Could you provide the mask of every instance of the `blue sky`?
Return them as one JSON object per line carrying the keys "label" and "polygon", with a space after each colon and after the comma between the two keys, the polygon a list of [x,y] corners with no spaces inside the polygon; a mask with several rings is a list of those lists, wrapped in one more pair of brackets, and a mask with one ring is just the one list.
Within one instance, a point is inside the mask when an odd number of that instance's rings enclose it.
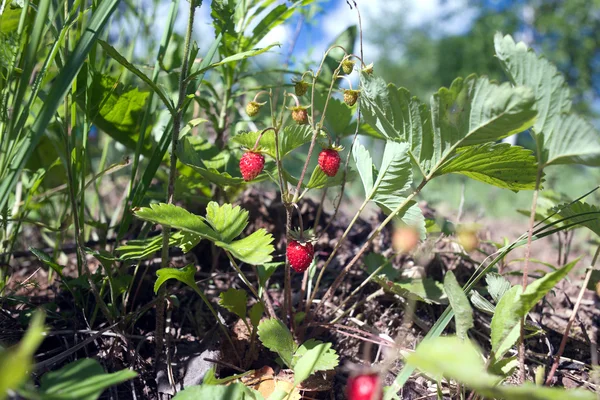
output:
{"label": "blue sky", "polygon": [[[468,5],[468,0],[408,0],[404,1],[376,0],[357,0],[361,11],[365,36],[365,55],[367,59],[374,59],[378,55],[376,46],[370,46],[368,41],[370,24],[393,24],[398,23],[388,17],[389,10],[404,14],[404,23],[410,27],[418,27],[428,23],[436,30],[431,34],[438,35],[459,34],[467,32],[476,16],[476,9]],[[327,0],[318,2],[324,10],[316,16],[316,20],[303,25],[301,38],[296,44],[294,54],[303,57],[311,50],[312,57],[315,61],[320,59],[329,44],[335,37],[349,26],[357,23],[356,13],[348,7],[345,0]],[[205,0],[203,5],[196,12],[194,36],[200,47],[200,54],[208,47],[214,35],[210,15],[210,0]],[[276,27],[261,43],[261,47],[276,42],[282,43],[279,54],[286,54],[295,32],[298,17],[294,17],[287,24]],[[170,2],[164,0],[159,6],[154,24],[156,37],[160,39],[166,22]],[[175,30],[182,34],[186,26],[188,2],[181,0]],[[500,7],[513,0],[484,0],[492,7]],[[148,51],[143,42],[139,41],[135,53],[142,54]],[[276,58],[278,54],[270,54],[262,57]],[[286,0],[278,0],[275,4],[282,4]],[[450,12],[453,16],[448,18]]]}

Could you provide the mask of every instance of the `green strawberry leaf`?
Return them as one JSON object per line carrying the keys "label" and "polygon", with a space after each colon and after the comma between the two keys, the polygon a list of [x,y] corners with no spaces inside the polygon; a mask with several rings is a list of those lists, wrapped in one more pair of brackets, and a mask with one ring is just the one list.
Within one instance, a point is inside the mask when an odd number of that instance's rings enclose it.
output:
{"label": "green strawberry leaf", "polygon": [[289,330],[280,320],[272,318],[272,319],[263,320],[258,326],[258,335],[261,342],[266,348],[278,354],[281,359],[291,369],[293,356],[297,349],[297,346]]}
{"label": "green strawberry leaf", "polygon": [[245,290],[239,289],[229,288],[227,291],[220,293],[219,298],[220,296],[219,304],[242,319],[246,319],[247,307],[247,294]]}

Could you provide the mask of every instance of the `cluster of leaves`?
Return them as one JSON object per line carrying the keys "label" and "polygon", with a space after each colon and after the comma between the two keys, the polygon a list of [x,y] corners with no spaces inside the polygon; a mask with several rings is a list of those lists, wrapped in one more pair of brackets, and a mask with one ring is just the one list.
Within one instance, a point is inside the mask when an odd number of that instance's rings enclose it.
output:
{"label": "cluster of leaves", "polygon": [[[294,389],[315,372],[335,369],[339,358],[332,345],[312,338],[299,345],[284,322],[274,318],[262,319],[267,309],[262,299],[269,278],[281,263],[273,263],[273,236],[263,228],[245,235],[250,213],[230,201],[245,185],[237,169],[238,148],[254,149],[273,159],[255,181],[271,180],[279,186],[287,215],[309,190],[344,187],[346,182],[359,178],[366,196],[353,222],[371,202],[388,215],[338,276],[324,297],[335,291],[344,277],[386,225],[394,220],[413,227],[421,240],[426,238],[426,222],[415,199],[431,179],[453,173],[513,191],[540,189],[544,167],[559,164],[600,165],[600,140],[592,125],[571,111],[572,105],[566,82],[553,65],[510,37],[498,34],[494,40],[496,54],[510,81],[500,84],[477,74],[460,78],[433,94],[429,103],[422,102],[405,89],[389,85],[361,61],[358,108],[331,97],[343,62],[351,53],[357,30],[352,26],[335,41],[343,47],[329,50],[318,72],[312,73],[311,120],[307,125],[285,124],[274,115],[267,130],[238,131],[233,99],[243,95],[248,60],[278,45],[255,48],[267,34],[313,0],[273,5],[271,1],[212,1],[211,11],[216,37],[198,64],[199,47],[187,37],[183,62],[166,58],[176,16],[176,1],[172,6],[151,77],[101,37],[102,30],[118,6],[117,0],[106,0],[94,5],[91,18],[84,24],[76,24],[82,14],[76,6],[63,16],[52,2],[40,2],[33,17],[27,9],[11,8],[0,16],[0,108],[12,111],[12,119],[0,114],[0,167],[1,255],[10,254],[22,222],[34,209],[33,195],[52,182],[67,180],[68,204],[60,216],[60,227],[49,227],[60,237],[72,225],[78,252],[78,272],[103,306],[103,297],[94,290],[97,282],[83,269],[86,253],[97,258],[106,269],[111,302],[107,319],[117,315],[116,297],[128,289],[112,273],[115,262],[143,261],[162,249],[165,262],[165,243],[189,252],[204,239],[225,253],[255,299],[250,309],[247,291],[231,288],[221,293],[220,305],[240,318],[253,338],[278,355],[278,362],[294,372]],[[454,379],[487,397],[559,399],[565,392],[528,385],[513,387],[500,384],[515,366],[515,358],[507,355],[519,338],[519,322],[575,266],[576,260],[534,281],[525,290],[488,271],[521,241],[501,249],[501,254],[461,287],[452,272],[447,272],[443,284],[430,279],[401,279],[381,255],[369,254],[363,259],[371,278],[385,289],[408,300],[449,305],[385,396],[390,399],[417,366],[435,380]],[[85,191],[104,175],[119,170],[121,164],[103,168],[89,178],[87,130],[93,124],[135,155],[117,239],[126,235],[133,215],[146,223],[140,237],[116,248],[116,254],[88,249],[81,243],[90,224]],[[106,375],[96,360],[82,359],[43,376],[38,391],[23,384],[43,328],[38,317],[20,346],[0,353],[0,397],[9,389],[26,396],[44,398],[97,398],[106,387],[136,376],[128,370]],[[354,131],[386,142],[379,166],[375,166],[371,152],[355,138],[348,150],[358,173],[344,167],[332,178],[316,167],[307,180],[303,179],[310,160],[299,149],[308,144],[329,147],[333,136],[337,143]],[[553,205],[539,214],[556,230],[535,231],[541,236],[582,225],[600,234],[596,207],[579,202]],[[238,376],[217,380],[212,372],[201,386],[185,389],[177,398],[263,398],[259,393],[236,382]],[[196,280],[194,265],[179,269],[162,267],[157,274],[155,293],[172,278],[192,288],[203,300],[230,341],[229,333]],[[490,353],[487,361],[467,337],[474,321],[471,304],[492,315]],[[205,217],[171,204],[174,185],[178,195],[217,197],[219,202],[207,201]],[[45,21],[53,13],[59,16],[57,34],[31,86],[30,81],[46,34]],[[149,188],[157,176],[162,185],[166,180],[159,166],[170,163],[171,169],[168,180],[168,203],[157,203]],[[104,63],[130,73],[150,91],[127,86],[96,61],[100,53]],[[536,144],[535,152],[497,141],[529,129]],[[321,270],[306,310],[317,293],[321,276],[352,227],[351,223]],[[61,266],[49,254],[34,249],[34,253],[63,279]],[[246,278],[236,260],[256,267],[258,289]],[[209,121],[216,141],[189,133]],[[485,275],[493,303],[472,288]],[[300,179],[291,172],[292,155],[298,155],[304,166]],[[152,224],[162,225],[165,237],[145,238]],[[192,103],[202,107],[205,119],[195,115],[183,124]],[[454,317],[456,337],[437,338]],[[84,141],[71,134],[69,127],[84,126]],[[219,83],[203,79],[208,71],[219,71]],[[77,36],[75,47],[61,49],[66,37]],[[101,227],[112,233],[119,212]],[[64,167],[58,180],[48,173],[55,165]],[[280,399],[289,395],[282,388],[269,398]],[[18,360],[19,370],[10,370],[9,357]],[[589,392],[568,392],[575,398],[588,398]],[[59,159],[48,168],[44,156]],[[190,20],[200,2],[191,2]],[[50,80],[54,82],[47,91],[40,88]],[[171,79],[181,65],[180,79]],[[23,31],[27,33],[25,40],[15,40]],[[76,36],[70,30],[76,25],[81,29]],[[180,173],[180,180],[174,184],[174,171]],[[70,56],[56,58],[63,49]],[[6,277],[0,274],[0,291]],[[51,124],[57,114],[60,124]],[[231,130],[239,133],[228,139]]]}

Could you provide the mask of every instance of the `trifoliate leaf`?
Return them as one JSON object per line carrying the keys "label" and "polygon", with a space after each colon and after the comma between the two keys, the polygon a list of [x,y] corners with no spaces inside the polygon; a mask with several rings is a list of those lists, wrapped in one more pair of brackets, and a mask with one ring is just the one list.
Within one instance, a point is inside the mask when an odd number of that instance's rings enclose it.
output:
{"label": "trifoliate leaf", "polygon": [[191,213],[180,207],[170,204],[161,203],[149,205],[151,207],[144,207],[134,210],[134,214],[139,218],[147,221],[167,226],[189,232],[211,240],[219,240],[219,235],[211,228],[206,224],[204,218]]}
{"label": "trifoliate leaf", "polygon": [[272,244],[273,240],[273,236],[264,229],[259,229],[248,236],[242,239],[227,243],[219,241],[215,241],[215,245],[228,251],[236,258],[251,265],[260,265],[272,261],[272,254],[275,250]]}
{"label": "trifoliate leaf", "polygon": [[249,317],[251,322],[254,327],[257,327],[262,317],[264,312],[264,308],[262,304],[263,303],[257,302],[251,308],[249,312]]}
{"label": "trifoliate leaf", "polygon": [[505,293],[510,290],[511,286],[510,282],[504,277],[496,273],[490,272],[485,276],[488,291],[495,303],[497,304]]}
{"label": "trifoliate leaf", "polygon": [[206,214],[206,220],[220,236],[221,240],[227,243],[231,242],[235,237],[239,236],[248,224],[248,211],[244,210],[239,206],[234,207],[230,204],[224,204],[220,206],[215,202],[208,202]]}
{"label": "trifoliate leaf", "polygon": [[337,354],[331,347],[331,343],[323,343],[319,341],[311,339],[300,346],[294,355],[294,364],[293,368],[294,372],[294,380],[297,384],[303,381],[313,374],[316,371],[321,371],[335,368],[339,363]]}

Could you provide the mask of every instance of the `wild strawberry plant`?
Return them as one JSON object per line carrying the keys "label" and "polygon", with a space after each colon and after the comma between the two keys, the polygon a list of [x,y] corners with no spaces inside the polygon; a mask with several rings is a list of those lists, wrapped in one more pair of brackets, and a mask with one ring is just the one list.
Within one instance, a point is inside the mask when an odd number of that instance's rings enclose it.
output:
{"label": "wild strawberry plant", "polygon": [[[362,42],[356,55],[350,30],[328,49],[317,67],[298,73],[293,80],[250,91],[244,83],[247,60],[277,46],[256,47],[267,33],[311,0],[280,4],[261,16],[270,2],[212,1],[211,12],[216,38],[202,58],[192,38],[195,10],[203,2],[189,1],[188,27],[182,40],[183,56],[175,69],[166,58],[177,8],[174,1],[151,77],[98,35],[117,7],[117,1],[106,0],[92,7],[92,18],[78,25],[77,45],[63,48],[66,64],[56,55],[80,14],[67,8],[59,32],[31,88],[28,83],[34,68],[30,58],[38,51],[47,14],[56,6],[40,1],[33,25],[26,25],[28,3],[17,26],[13,10],[9,21],[15,33],[28,32],[18,64],[2,64],[2,105],[13,114],[1,120],[0,159],[1,257],[9,258],[22,222],[33,210],[33,199],[49,170],[23,170],[34,152],[41,154],[53,147],[67,181],[65,197],[53,202],[62,210],[58,234],[72,225],[77,257],[77,279],[66,280],[63,265],[41,250],[31,252],[60,277],[80,308],[86,309],[88,290],[94,297],[91,326],[99,313],[109,325],[122,329],[139,315],[126,312],[135,277],[121,271],[128,262],[139,266],[160,251],[162,260],[154,285],[156,316],[156,364],[160,370],[163,359],[175,394],[165,314],[177,306],[173,283],[183,283],[198,295],[219,329],[221,341],[228,344],[235,359],[226,361],[241,374],[216,378],[214,368],[204,376],[203,384],[186,388],[173,398],[256,399],[296,398],[318,377],[330,382],[340,358],[333,343],[323,341],[322,332],[348,316],[362,300],[357,298],[371,281],[401,300],[409,320],[417,303],[449,305],[414,352],[400,351],[400,336],[380,365],[351,372],[346,391],[348,399],[393,399],[416,368],[436,383],[445,379],[457,396],[504,398],[594,398],[590,392],[561,390],[524,383],[526,333],[532,308],[577,266],[578,258],[530,282],[528,278],[529,252],[524,259],[522,285],[513,285],[494,269],[510,251],[540,238],[582,226],[599,235],[597,208],[578,199],[538,211],[536,206],[546,167],[559,164],[600,164],[600,138],[593,126],[571,111],[571,100],[565,81],[552,64],[509,36],[495,35],[496,56],[506,71],[509,82],[499,83],[477,74],[457,79],[424,102],[377,76],[377,66],[363,59]],[[485,259],[463,286],[449,269],[440,283],[429,277],[403,277],[390,263],[396,253],[409,253],[427,238],[430,226],[417,202],[430,181],[456,173],[506,190],[533,190],[529,232]],[[105,167],[90,177],[88,132],[94,124],[134,153],[130,180],[122,201],[123,215],[116,214],[102,226],[119,243],[113,252],[87,248],[85,237],[91,233],[86,189],[101,177],[127,166],[129,161]],[[18,357],[23,370],[2,381],[0,397],[9,389],[23,396],[49,398],[63,389],[57,382],[65,382],[81,396],[96,397],[108,386],[134,377],[128,369],[109,375],[91,359],[82,359],[43,376],[38,391],[23,381],[42,332],[41,321],[34,319],[30,332],[17,348],[2,352],[0,370],[9,369],[8,357]],[[214,264],[222,258],[240,280],[219,293],[218,302],[208,297],[205,285],[196,283],[196,265],[171,268],[169,250],[175,246],[185,253],[208,242]],[[278,195],[284,217],[281,241],[265,228],[253,229],[249,211],[236,204],[240,192],[255,184]],[[320,240],[340,211],[352,182],[362,189],[358,208],[328,255],[321,251]],[[287,381],[266,394],[244,381],[264,355],[287,371]],[[336,266],[340,251],[369,207],[378,207],[385,215],[343,266]],[[482,350],[469,338],[474,326],[473,307],[491,315],[489,346]],[[218,306],[235,316],[248,337],[248,349],[239,351]],[[102,65],[106,62],[142,81],[150,91],[126,88]],[[314,227],[305,226],[302,204],[310,196],[321,196]],[[498,141],[528,130],[535,141],[535,151]],[[393,249],[380,255],[372,245],[394,224]],[[369,276],[342,297],[339,290],[362,265]],[[391,386],[383,388],[385,373],[400,355],[404,365]],[[458,238],[464,249],[475,249],[479,242],[471,231],[458,229]],[[573,316],[546,380],[551,384]],[[271,278],[283,289],[278,304],[269,296]],[[379,140],[383,150],[381,157],[359,138]],[[144,222],[134,239],[124,241],[132,223]],[[154,143],[149,140],[149,132],[161,124],[159,113],[166,121]],[[518,367],[522,385],[503,384]],[[40,93],[40,85],[52,77],[56,82],[47,93]],[[104,272],[92,273],[87,258],[95,258]],[[182,207],[184,199],[200,200],[205,207]],[[149,189],[156,179],[163,185],[158,199]],[[490,299],[475,286],[485,278]],[[333,191],[339,192],[330,211],[326,197]],[[148,236],[153,225],[161,225],[161,236]],[[455,335],[440,337],[452,320]],[[215,82],[203,79],[208,72],[218,72]],[[85,140],[70,134],[81,126]],[[594,283],[589,268],[583,286]],[[326,227],[320,220],[324,211],[330,213]],[[83,378],[94,378],[102,384],[90,385]],[[79,382],[67,381],[73,372]]]}

